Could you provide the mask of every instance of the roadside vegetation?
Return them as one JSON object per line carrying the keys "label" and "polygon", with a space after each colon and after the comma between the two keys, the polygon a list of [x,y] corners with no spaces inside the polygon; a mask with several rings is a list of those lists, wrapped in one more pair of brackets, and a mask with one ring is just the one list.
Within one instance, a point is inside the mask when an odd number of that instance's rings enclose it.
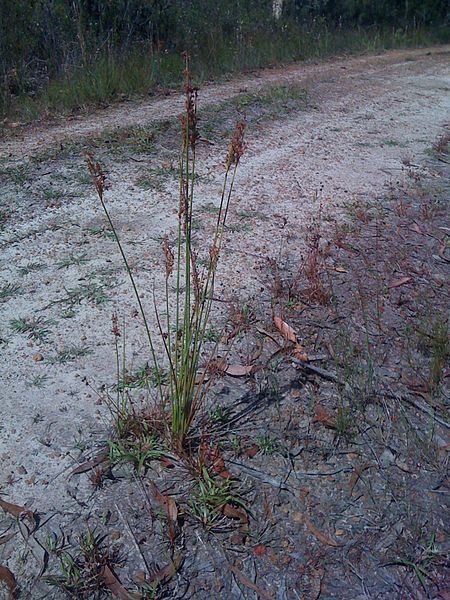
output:
{"label": "roadside vegetation", "polygon": [[230,73],[302,60],[312,60],[334,55],[382,51],[391,48],[437,44],[449,41],[448,6],[444,0],[422,1],[400,0],[392,2],[338,0],[331,2],[323,0],[302,2],[295,0],[252,2],[245,0],[220,3],[209,0],[184,1],[162,0],[151,2],[144,0],[120,0],[107,2],[79,0],[57,0],[51,3],[5,0],[0,4],[0,117],[13,121],[26,122],[49,114],[62,113],[91,106],[102,106],[116,99],[123,100],[180,87],[182,66],[181,51],[188,50],[193,58],[193,78],[196,84],[212,79],[220,79]]}

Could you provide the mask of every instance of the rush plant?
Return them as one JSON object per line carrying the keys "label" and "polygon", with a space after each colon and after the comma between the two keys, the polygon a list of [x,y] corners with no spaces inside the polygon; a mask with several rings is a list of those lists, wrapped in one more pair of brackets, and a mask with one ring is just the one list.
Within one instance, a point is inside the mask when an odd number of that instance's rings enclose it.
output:
{"label": "rush plant", "polygon": [[[163,240],[162,247],[165,259],[165,292],[164,307],[165,317],[162,317],[155,298],[155,313],[158,330],[164,349],[164,356],[157,356],[154,340],[129,262],[110,215],[105,200],[105,175],[100,164],[96,162],[90,153],[87,157],[87,163],[101,204],[124,262],[141,314],[156,375],[156,386],[167,430],[176,446],[181,451],[185,445],[187,435],[208,388],[205,375],[198,375],[199,362],[208,336],[218,261],[221,252],[237,169],[244,150],[244,123],[237,123],[225,160],[225,172],[219,205],[206,259],[197,260],[199,251],[193,247],[193,227],[194,221],[197,142],[199,138],[197,109],[198,103],[198,89],[191,84],[189,58],[185,53],[185,110],[181,118],[181,143],[179,165],[179,201],[176,245],[171,247],[166,235]],[[169,373],[168,382],[162,380],[159,374],[164,373],[163,362]]]}

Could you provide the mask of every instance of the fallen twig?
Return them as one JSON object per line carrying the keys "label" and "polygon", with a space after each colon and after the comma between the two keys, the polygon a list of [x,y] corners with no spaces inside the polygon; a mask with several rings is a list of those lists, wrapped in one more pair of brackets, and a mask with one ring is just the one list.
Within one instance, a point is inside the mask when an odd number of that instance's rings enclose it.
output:
{"label": "fallen twig", "polygon": [[320,376],[324,379],[330,381],[343,385],[343,383],[339,380],[337,376],[332,373],[321,368],[295,358],[291,358],[292,362],[305,370]]}

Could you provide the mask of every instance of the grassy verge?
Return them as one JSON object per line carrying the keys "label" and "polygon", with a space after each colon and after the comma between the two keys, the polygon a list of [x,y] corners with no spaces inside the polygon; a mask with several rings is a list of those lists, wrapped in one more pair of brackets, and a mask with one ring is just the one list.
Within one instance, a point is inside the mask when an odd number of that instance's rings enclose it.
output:
{"label": "grassy verge", "polygon": [[[211,41],[210,45],[192,50],[195,85],[211,79],[219,79],[228,74],[301,60],[313,60],[341,54],[352,54],[383,51],[394,48],[423,46],[448,42],[450,38],[448,28],[384,29],[376,28],[331,29],[326,27],[307,30],[293,23],[273,31],[252,32],[239,41],[224,39]],[[182,58],[177,52],[155,52],[149,47],[141,46],[124,53],[111,50],[100,55],[89,66],[75,66],[51,78],[37,92],[12,95],[4,88],[0,90],[0,117],[23,122],[28,122],[49,114],[58,114],[93,106],[100,106],[117,99],[122,100],[155,93],[164,89],[177,87],[181,84]]]}

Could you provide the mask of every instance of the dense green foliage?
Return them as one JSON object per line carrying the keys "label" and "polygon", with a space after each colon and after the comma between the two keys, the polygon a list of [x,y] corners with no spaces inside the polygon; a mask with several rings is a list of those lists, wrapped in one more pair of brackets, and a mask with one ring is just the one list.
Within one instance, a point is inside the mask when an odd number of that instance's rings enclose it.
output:
{"label": "dense green foliage", "polygon": [[158,85],[169,85],[177,82],[180,63],[179,52],[187,48],[193,55],[199,78],[215,76],[226,71],[261,66],[281,61],[324,55],[343,50],[354,51],[447,40],[449,11],[447,0],[284,0],[281,20],[273,18],[273,0],[228,0],[224,3],[213,0],[0,0],[0,113],[19,114],[24,118],[36,116],[43,108],[57,109],[71,108],[88,103],[103,102],[117,96],[151,92]]}

